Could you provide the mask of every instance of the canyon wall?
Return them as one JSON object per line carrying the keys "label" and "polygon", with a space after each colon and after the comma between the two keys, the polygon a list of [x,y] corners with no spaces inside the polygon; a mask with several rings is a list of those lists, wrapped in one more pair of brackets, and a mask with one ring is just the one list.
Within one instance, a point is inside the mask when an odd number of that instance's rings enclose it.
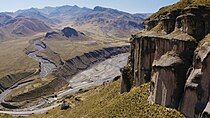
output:
{"label": "canyon wall", "polygon": [[21,83],[24,83],[25,79],[26,79],[35,75],[39,73],[36,72],[36,70],[30,70],[32,71],[20,72],[16,73],[7,75],[1,78],[0,79],[0,93],[4,92],[5,90],[12,87],[16,84],[17,85]]}
{"label": "canyon wall", "polygon": [[129,52],[130,48],[131,47],[127,45],[116,47],[110,47],[97,50],[85,53],[83,55],[79,56],[77,56],[68,60],[63,60],[58,53],[55,52],[50,49],[44,42],[39,39],[35,39],[35,40],[30,41],[30,45],[25,49],[25,53],[30,57],[34,59],[39,62],[40,68],[40,76],[43,77],[47,76],[47,75],[52,73],[62,77],[66,79],[69,79],[74,75],[80,71],[86,69],[92,65],[99,62],[104,61],[104,60],[116,55]]}
{"label": "canyon wall", "polygon": [[62,65],[57,66],[57,71],[56,69],[53,73],[64,78],[68,80],[73,76],[79,72],[86,69],[95,64],[103,61],[116,55],[129,52],[130,48],[130,46],[126,45],[125,46],[113,47],[105,48],[93,51],[86,53],[82,54],[84,55],[74,57],[74,58],[67,60],[62,63]]}
{"label": "canyon wall", "polygon": [[69,84],[68,81],[76,74],[81,71],[86,69],[95,64],[103,61],[116,55],[129,52],[130,48],[131,47],[127,45],[116,47],[110,47],[97,50],[85,53],[81,56],[77,56],[68,60],[62,60],[60,56],[56,53],[52,51],[49,47],[45,45],[45,43],[39,40],[36,40],[32,41],[30,46],[25,50],[27,55],[36,60],[39,61],[40,65],[40,70],[39,72],[40,76],[54,75],[55,79],[48,83],[38,88],[29,91],[25,93],[19,94],[10,98],[5,101],[8,102],[20,102],[28,100],[40,98],[42,96],[44,96],[52,94],[64,88]]}
{"label": "canyon wall", "polygon": [[[207,105],[209,101],[210,81],[210,65],[209,53],[210,49],[210,36],[208,35],[210,30],[210,8],[203,6],[197,6],[193,7],[187,7],[183,9],[177,9],[169,13],[162,14],[155,19],[150,19],[145,20],[146,30],[132,36],[131,41],[131,55],[127,66],[122,71],[121,93],[129,91],[133,86],[139,86],[144,83],[150,82],[150,95],[148,99],[151,103],[156,103],[170,108],[174,108],[179,110],[187,117],[191,118],[203,116],[208,116],[210,112],[209,105]],[[131,77],[126,76],[126,72],[130,72]]]}

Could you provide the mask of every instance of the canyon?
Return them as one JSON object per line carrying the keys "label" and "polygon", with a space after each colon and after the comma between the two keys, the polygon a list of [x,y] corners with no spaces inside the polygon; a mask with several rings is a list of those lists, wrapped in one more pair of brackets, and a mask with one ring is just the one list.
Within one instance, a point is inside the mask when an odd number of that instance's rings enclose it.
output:
{"label": "canyon", "polygon": [[[149,16],[151,14],[131,14],[114,9],[97,6],[92,9],[75,6],[46,7],[41,9],[35,8],[20,10],[11,13],[7,12],[0,14],[0,54],[1,60],[5,61],[7,64],[2,63],[0,78],[0,113],[9,114],[16,117],[26,116],[31,118],[36,117],[127,117],[154,117],[160,118],[164,117],[171,118],[183,117],[190,118],[210,118],[210,44],[210,0],[180,0],[179,2],[162,8],[157,12]],[[10,48],[11,55],[2,51]],[[62,105],[68,105],[67,109],[62,109]],[[15,40],[7,38],[15,36]],[[9,64],[12,59],[14,63]],[[126,39],[131,35],[130,40]],[[7,44],[12,42],[12,46]]]}
{"label": "canyon", "polygon": [[[111,81],[116,77],[120,75],[120,70],[127,62],[127,57],[130,46],[124,45],[117,47],[111,47],[100,49],[93,51],[85,53],[84,54],[67,60],[63,60],[58,53],[54,52],[51,48],[38,38],[30,41],[28,47],[25,48],[25,54],[31,58],[39,62],[39,70],[32,70],[28,72],[20,73],[15,73],[1,78],[1,92],[0,97],[1,105],[1,109],[0,113],[5,113],[15,115],[29,115],[35,113],[43,113],[60,105],[58,101],[64,98],[69,95],[77,93],[82,90],[87,90],[92,87],[95,87],[101,85],[106,82]],[[35,84],[34,82],[38,79],[42,79],[45,78],[51,78],[48,83],[46,81],[43,85],[17,94],[15,91],[20,91],[25,87]],[[92,76],[93,73],[98,73],[98,75]]]}

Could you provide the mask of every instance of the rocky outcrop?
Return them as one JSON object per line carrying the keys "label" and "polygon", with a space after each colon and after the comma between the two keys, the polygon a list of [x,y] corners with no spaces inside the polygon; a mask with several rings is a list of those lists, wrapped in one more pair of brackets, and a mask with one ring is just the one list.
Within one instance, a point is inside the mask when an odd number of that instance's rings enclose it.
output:
{"label": "rocky outcrop", "polygon": [[201,116],[201,118],[209,118],[210,116],[210,103],[208,102],[206,107],[203,112]]}
{"label": "rocky outcrop", "polygon": [[77,73],[81,71],[86,69],[94,64],[98,63],[107,59],[111,57],[119,54],[128,52],[130,48],[129,46],[123,46],[121,47],[113,47],[105,48],[97,50],[90,52],[82,54],[84,55],[74,57],[74,58],[67,60],[60,66],[57,69],[54,73],[58,74],[58,75],[63,77],[67,79],[69,79]]}
{"label": "rocky outcrop", "polygon": [[40,98],[40,97],[49,95],[53,94],[53,93],[58,91],[62,89],[60,88],[67,87],[68,83],[69,82],[65,81],[65,79],[61,77],[57,77],[59,78],[56,78],[49,83],[40,87],[24,93],[14,96],[6,100],[6,102],[21,102],[27,100],[35,100],[36,98]]}
{"label": "rocky outcrop", "polygon": [[208,116],[210,111],[209,110],[209,105],[206,104],[209,102],[210,81],[208,73],[209,73],[210,62],[209,57],[210,45],[208,41],[210,36],[208,36],[210,29],[210,7],[198,6],[193,7],[193,6],[182,9],[177,9],[169,13],[162,14],[154,19],[149,19],[145,21],[146,26],[146,30],[137,34],[132,36],[131,41],[131,62],[129,63],[132,77],[126,78],[127,75],[122,72],[121,92],[127,92],[131,87],[128,85],[135,86],[139,86],[144,83],[150,82],[150,95],[148,99],[151,103],[156,103],[167,107],[174,108],[179,110],[187,117],[191,118],[203,116]]}
{"label": "rocky outcrop", "polygon": [[77,36],[78,36],[78,32],[74,29],[69,27],[67,27],[62,30],[61,31],[63,32],[64,36],[68,37]]}
{"label": "rocky outcrop", "polygon": [[120,70],[122,74],[121,87],[120,93],[129,92],[132,87],[133,83],[133,79],[131,67],[130,68],[131,64],[130,66],[131,62],[130,58],[129,56],[128,63],[125,67]]}
{"label": "rocky outcrop", "polygon": [[67,39],[65,40],[77,38],[78,39],[85,39],[87,38],[84,33],[81,32],[69,27],[66,27],[61,30],[47,32],[45,36],[45,40],[52,39]]}
{"label": "rocky outcrop", "polygon": [[4,92],[6,89],[10,88],[16,84],[18,84],[22,82],[20,81],[24,82],[24,80],[28,78],[37,74],[38,73],[34,70],[30,70],[32,71],[20,72],[16,73],[7,75],[1,78],[0,79],[0,93]]}
{"label": "rocky outcrop", "polygon": [[[184,113],[189,117],[199,116],[200,113],[203,112],[204,108],[206,110],[208,110],[209,105],[208,107],[207,102],[208,104],[210,93],[209,95],[210,87],[210,81],[209,76],[210,70],[209,72],[210,67],[210,63],[209,50],[210,52],[209,42],[204,41],[205,43],[198,47],[195,53],[194,61],[192,69],[188,70],[190,71],[185,87],[185,89],[183,99],[180,106],[180,110]],[[189,104],[189,100],[190,98],[190,102]]]}

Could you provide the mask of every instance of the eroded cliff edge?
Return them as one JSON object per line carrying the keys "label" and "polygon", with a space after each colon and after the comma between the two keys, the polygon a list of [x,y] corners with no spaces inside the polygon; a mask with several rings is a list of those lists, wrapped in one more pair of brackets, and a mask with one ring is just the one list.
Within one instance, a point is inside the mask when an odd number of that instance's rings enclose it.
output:
{"label": "eroded cliff edge", "polygon": [[210,8],[207,6],[196,5],[198,6],[188,6],[182,9],[177,9],[162,14],[155,17],[153,16],[145,21],[146,30],[132,36],[131,41],[131,53],[128,64],[122,71],[122,75],[121,92],[128,92],[133,86],[137,87],[146,82],[150,82],[150,97],[147,99],[152,103],[156,103],[170,108],[174,108],[179,110],[187,117],[191,118],[208,116],[210,112],[210,108],[208,104],[210,91],[210,78],[209,73],[210,69],[210,59],[209,55],[210,47],[210,34],[209,36],[210,28]]}

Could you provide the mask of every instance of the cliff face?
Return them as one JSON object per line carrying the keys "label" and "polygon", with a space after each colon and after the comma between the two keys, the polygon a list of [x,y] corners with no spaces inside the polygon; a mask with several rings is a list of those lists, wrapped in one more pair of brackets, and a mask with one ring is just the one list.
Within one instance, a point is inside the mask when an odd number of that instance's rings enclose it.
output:
{"label": "cliff face", "polygon": [[[186,113],[187,116],[193,117],[194,115],[195,112],[196,114],[196,116],[200,113],[205,109],[205,112],[209,113],[210,112],[208,108],[209,106],[207,104],[209,100],[210,81],[209,77],[210,69],[210,57],[209,55],[210,49],[209,45],[210,43],[207,41],[209,36],[208,35],[205,41],[205,38],[203,43],[196,49],[193,61],[193,63],[192,67],[189,71],[189,75],[187,81],[185,85],[185,89],[182,102],[181,101],[180,110],[185,113]],[[189,101],[190,98],[190,103]]]}
{"label": "cliff face", "polygon": [[93,52],[84,53],[83,55],[79,56],[77,56],[64,62],[62,65],[58,66],[57,70],[54,72],[55,74],[63,77],[67,79],[69,79],[74,75],[80,71],[84,70],[96,63],[103,61],[111,57],[122,53],[126,53],[130,50],[130,46],[122,46],[120,47],[114,47],[104,48],[99,50],[91,51]]}
{"label": "cliff face", "polygon": [[[139,86],[146,82],[150,82],[150,95],[148,99],[151,103],[155,103],[160,104],[164,106],[177,109],[181,111],[185,116],[190,118],[197,117],[203,113],[203,115],[210,113],[208,102],[209,101],[210,81],[208,73],[210,73],[210,55],[209,57],[210,45],[208,39],[210,39],[209,33],[210,29],[210,7],[199,6],[193,6],[182,9],[178,9],[174,10],[169,13],[165,13],[160,15],[155,18],[150,18],[145,21],[146,30],[132,36],[131,41],[131,55],[129,63],[132,77],[130,78],[122,77],[122,87],[129,86]],[[126,89],[121,89],[121,92],[128,92],[131,87]]]}

